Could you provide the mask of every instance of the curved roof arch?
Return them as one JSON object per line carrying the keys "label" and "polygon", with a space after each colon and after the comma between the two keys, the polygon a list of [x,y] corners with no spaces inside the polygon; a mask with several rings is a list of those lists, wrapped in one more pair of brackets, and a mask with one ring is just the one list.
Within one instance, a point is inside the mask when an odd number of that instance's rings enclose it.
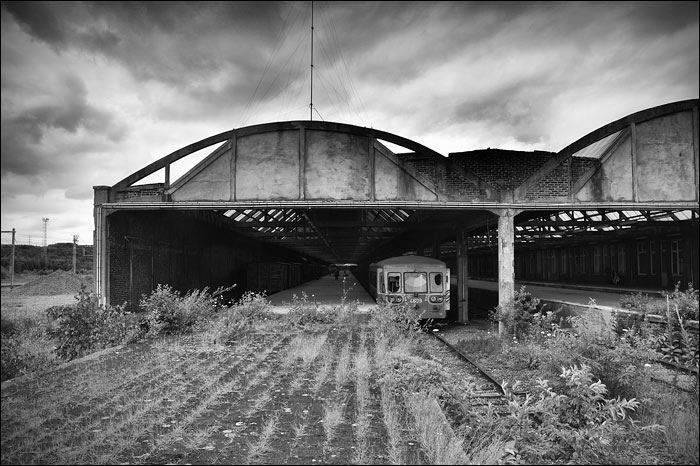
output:
{"label": "curved roof arch", "polygon": [[365,127],[335,122],[297,120],[293,121],[276,122],[259,124],[226,131],[208,137],[181,148],[140,169],[111,186],[117,189],[127,187],[185,157],[206,148],[235,138],[258,134],[303,128],[315,130],[330,131],[380,139],[406,148],[418,153],[438,157],[444,157],[443,155],[421,144],[401,136],[388,132]]}
{"label": "curved roof arch", "polygon": [[[499,209],[562,209],[583,207],[621,209],[697,209],[700,180],[698,154],[698,98],[662,105],[637,112],[603,126],[580,138],[557,153],[550,152],[532,153],[486,149],[475,156],[469,152],[444,155],[407,138],[376,129],[335,122],[313,121],[289,121],[260,124],[221,132],[181,148],[140,169],[111,186],[96,186],[95,205],[107,205],[111,208],[234,209],[265,205],[281,207],[339,207]],[[171,184],[170,165],[210,146],[217,146],[210,154]],[[164,173],[164,183],[134,184],[161,169]],[[407,153],[394,154],[383,142],[407,148]]]}
{"label": "curved roof arch", "polygon": [[603,126],[583,136],[559,151],[559,154],[566,155],[574,154],[589,146],[626,128],[633,124],[637,124],[661,117],[680,112],[697,110],[699,99],[689,99],[670,103],[646,109],[633,113]]}

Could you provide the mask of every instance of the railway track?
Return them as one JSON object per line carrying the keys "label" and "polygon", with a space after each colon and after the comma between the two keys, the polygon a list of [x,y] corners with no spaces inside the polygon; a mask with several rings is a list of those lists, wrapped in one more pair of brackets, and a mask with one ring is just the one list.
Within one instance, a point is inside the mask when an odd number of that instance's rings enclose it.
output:
{"label": "railway track", "polygon": [[448,387],[443,387],[450,396],[453,402],[460,404],[466,400],[471,408],[482,406],[486,407],[490,405],[501,409],[496,409],[505,413],[509,395],[523,396],[528,392],[510,391],[506,392],[503,387],[490,372],[480,365],[477,361],[465,354],[449,342],[434,328],[426,327],[423,331],[439,342],[440,346],[444,348],[445,352],[454,356],[465,363],[463,367],[466,372],[471,375],[473,380],[475,389],[465,393],[460,394],[452,393]]}

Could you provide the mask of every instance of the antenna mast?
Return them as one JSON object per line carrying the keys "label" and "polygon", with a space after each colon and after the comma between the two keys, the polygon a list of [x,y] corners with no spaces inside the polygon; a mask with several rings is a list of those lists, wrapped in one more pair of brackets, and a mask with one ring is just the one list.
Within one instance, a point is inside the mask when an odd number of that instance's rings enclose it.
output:
{"label": "antenna mast", "polygon": [[313,1],[311,1],[311,66],[310,64],[311,70],[311,78],[310,83],[311,81],[310,92],[310,120],[314,119],[313,118],[313,33],[314,29],[313,22]]}

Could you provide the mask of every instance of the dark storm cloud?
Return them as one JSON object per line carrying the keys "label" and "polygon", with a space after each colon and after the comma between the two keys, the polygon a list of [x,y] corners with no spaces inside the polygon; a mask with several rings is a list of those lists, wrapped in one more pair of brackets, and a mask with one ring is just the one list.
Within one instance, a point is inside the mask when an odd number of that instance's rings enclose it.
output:
{"label": "dark storm cloud", "polygon": [[232,62],[248,73],[258,61],[265,62],[260,56],[281,26],[284,5],[276,2],[130,2],[60,3],[8,2],[6,8],[28,34],[59,51],[76,49],[99,54],[122,63],[138,80],[153,80],[176,86],[188,87],[222,68],[223,64]]}
{"label": "dark storm cloud", "polygon": [[[76,133],[81,127],[90,132],[100,134],[115,142],[124,136],[124,127],[114,122],[109,114],[87,103],[87,90],[82,80],[74,75],[65,75],[57,78],[54,92],[37,103],[20,107],[21,103],[13,102],[8,98],[3,110],[1,143],[3,176],[8,172],[25,175],[33,175],[62,165],[71,154],[58,154],[41,147],[45,134],[59,129],[69,133]],[[3,76],[3,89],[8,86],[7,79]]]}
{"label": "dark storm cloud", "polygon": [[627,17],[635,32],[639,35],[645,36],[650,35],[661,35],[672,34],[691,25],[697,24],[700,6],[700,2],[694,1],[654,1],[652,2],[623,2],[620,6],[626,9],[627,13]]}

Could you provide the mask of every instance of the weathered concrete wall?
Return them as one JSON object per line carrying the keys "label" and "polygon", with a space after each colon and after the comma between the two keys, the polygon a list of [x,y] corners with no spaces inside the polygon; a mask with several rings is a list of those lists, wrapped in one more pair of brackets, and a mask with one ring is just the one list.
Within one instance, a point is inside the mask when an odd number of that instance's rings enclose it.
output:
{"label": "weathered concrete wall", "polygon": [[666,199],[683,200],[697,200],[695,189],[695,170],[693,144],[692,111],[673,114],[636,125],[636,151],[638,195],[638,201],[653,201]]}
{"label": "weathered concrete wall", "polygon": [[616,201],[631,200],[633,197],[633,178],[631,144],[631,137],[627,137],[625,141],[620,144],[607,160],[575,196],[576,200],[583,201]]}
{"label": "weathered concrete wall", "polygon": [[362,200],[370,198],[369,157],[368,159],[369,143],[368,138],[351,134],[306,130],[306,158],[304,184],[304,191],[307,199],[345,199]]}
{"label": "weathered concrete wall", "polygon": [[237,200],[280,199],[299,199],[299,169],[300,165],[299,130],[290,131],[272,132],[250,135],[237,139],[236,163],[235,172],[235,196]]}
{"label": "weathered concrete wall", "polygon": [[588,202],[611,201],[634,201],[639,202],[672,201],[692,201],[697,199],[695,174],[696,170],[693,143],[693,116],[691,111],[685,111],[653,119],[637,124],[627,137],[602,164],[598,170],[575,196],[575,200]]}
{"label": "weathered concrete wall", "polygon": [[231,194],[231,185],[230,178],[232,153],[230,149],[224,151],[221,155],[215,158],[198,173],[190,179],[172,195],[173,200],[187,200],[191,199],[206,200],[230,200]]}
{"label": "weathered concrete wall", "polygon": [[[411,163],[406,162],[381,145],[371,147],[376,142],[366,135],[320,130],[303,130],[297,128],[284,130],[249,134],[231,140],[225,148],[216,151],[172,186],[170,198],[174,201],[223,201],[321,199],[344,200],[437,200],[434,185],[437,176],[434,170],[421,173]],[[157,197],[146,199],[135,196],[129,197],[122,196],[120,200],[161,200]],[[140,188],[133,188],[137,195]]]}

